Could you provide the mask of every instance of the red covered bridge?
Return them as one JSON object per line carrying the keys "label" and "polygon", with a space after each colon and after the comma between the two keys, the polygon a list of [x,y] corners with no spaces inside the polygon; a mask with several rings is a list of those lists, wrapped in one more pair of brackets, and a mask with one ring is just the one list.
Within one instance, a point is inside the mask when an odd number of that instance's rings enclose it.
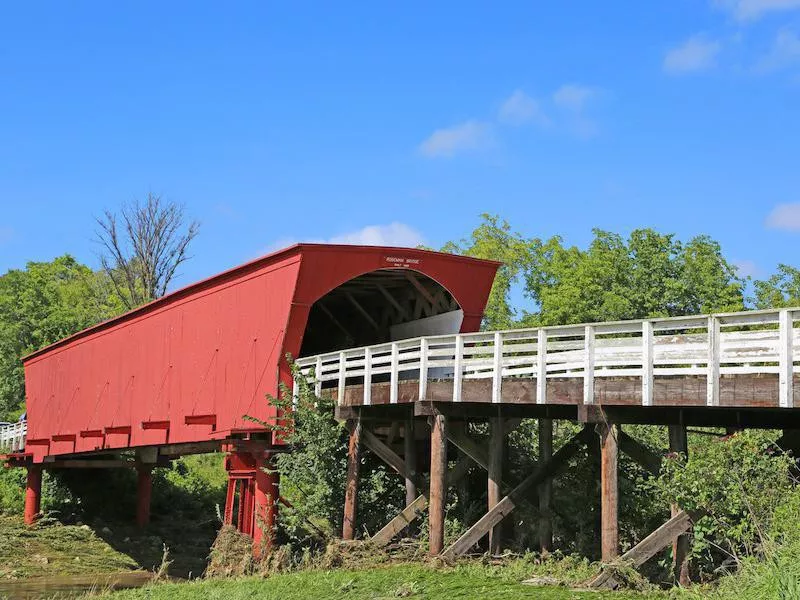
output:
{"label": "red covered bridge", "polygon": [[27,467],[26,517],[29,522],[38,514],[42,468],[133,466],[139,471],[138,521],[145,524],[149,517],[150,474],[153,467],[180,455],[223,450],[230,453],[226,463],[230,476],[225,518],[260,540],[262,533],[256,525],[258,511],[270,525],[279,482],[260,468],[280,447],[269,431],[244,417],[251,416],[266,422],[276,417],[276,408],[267,402],[267,395],[278,395],[279,383],[292,384],[287,355],[298,357],[415,336],[477,331],[499,263],[415,249],[299,244],[196,283],[126,314],[74,335],[24,358],[28,428],[25,449],[6,456],[8,464]]}

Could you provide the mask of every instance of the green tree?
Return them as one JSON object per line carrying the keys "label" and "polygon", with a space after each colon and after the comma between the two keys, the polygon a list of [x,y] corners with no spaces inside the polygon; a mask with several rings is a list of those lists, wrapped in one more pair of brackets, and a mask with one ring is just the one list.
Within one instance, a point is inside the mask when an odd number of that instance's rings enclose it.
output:
{"label": "green tree", "polygon": [[526,316],[525,323],[549,325],[704,313],[716,311],[742,310],[744,306],[744,281],[736,276],[735,268],[725,259],[717,242],[706,236],[697,236],[684,245],[672,235],[659,233],[651,229],[634,230],[627,240],[616,234],[596,229],[593,240],[586,251],[573,247],[565,247],[560,237],[554,237],[545,242],[534,241],[525,276],[527,294],[539,305],[539,312]]}
{"label": "green tree", "polygon": [[779,264],[777,272],[766,280],[759,280],[754,282],[755,303],[756,308],[763,309],[784,307],[800,305],[800,270],[785,264]]}
{"label": "green tree", "polygon": [[0,278],[0,418],[12,417],[19,413],[24,405],[24,379],[21,358],[60,339],[121,312],[122,306],[104,274],[94,272],[67,254],[49,262],[29,262],[24,270],[10,270]]}
{"label": "green tree", "polygon": [[517,318],[517,310],[512,306],[511,297],[512,287],[519,282],[530,253],[531,241],[525,239],[517,233],[512,231],[508,222],[495,215],[483,214],[481,223],[468,237],[457,242],[449,242],[443,246],[442,251],[503,262],[498,272],[491,291],[484,318],[483,327],[491,330],[513,328]]}

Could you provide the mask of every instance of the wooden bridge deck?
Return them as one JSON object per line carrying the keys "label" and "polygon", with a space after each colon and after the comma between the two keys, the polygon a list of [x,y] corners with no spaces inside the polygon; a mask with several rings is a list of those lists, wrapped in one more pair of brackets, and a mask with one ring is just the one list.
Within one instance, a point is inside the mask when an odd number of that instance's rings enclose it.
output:
{"label": "wooden bridge deck", "polygon": [[800,308],[553,327],[414,338],[298,359],[299,372],[313,380],[317,393],[332,393],[340,407],[382,407],[413,402],[464,403],[541,406],[598,406],[639,408],[690,407],[741,409],[792,409],[800,406],[800,330],[795,325],[800,316]]}

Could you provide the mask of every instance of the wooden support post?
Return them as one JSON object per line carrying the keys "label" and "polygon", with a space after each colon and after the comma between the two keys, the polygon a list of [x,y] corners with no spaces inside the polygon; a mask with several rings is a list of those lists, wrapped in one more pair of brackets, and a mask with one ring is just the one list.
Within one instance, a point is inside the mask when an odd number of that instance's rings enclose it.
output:
{"label": "wooden support post", "polygon": [[600,437],[601,459],[601,560],[606,563],[615,560],[619,553],[618,512],[618,438],[619,426],[601,422],[598,426]]}
{"label": "wooden support post", "polygon": [[360,419],[349,423],[350,431],[348,451],[347,471],[342,536],[343,540],[352,540],[355,538],[360,462],[360,451],[362,427]]}
{"label": "wooden support post", "polygon": [[446,429],[447,425],[445,416],[438,414],[433,417],[431,432],[431,457],[429,507],[429,554],[435,556],[441,553],[444,547],[444,525],[447,488],[446,476],[447,464],[447,442]]}
{"label": "wooden support post", "polygon": [[552,459],[546,463],[538,464],[534,472],[528,476],[521,482],[491,510],[480,519],[443,553],[443,557],[449,560],[461,555],[475,545],[493,526],[501,521],[510,514],[522,499],[528,490],[538,485],[547,478],[551,478],[568,466],[568,462],[577,452],[582,445],[587,443],[593,434],[588,428],[584,428],[581,432],[572,438],[554,454]]}
{"label": "wooden support post", "polygon": [[[552,493],[552,479],[548,478],[540,484],[538,489],[539,501],[539,536],[540,552],[549,553],[553,548],[553,536],[551,507]],[[553,447],[553,420],[540,418],[538,422],[538,435],[539,459],[540,464],[544,464],[552,459]]]}
{"label": "wooden support post", "polygon": [[[492,417],[490,421],[490,428],[487,495],[488,499],[488,511],[492,510],[502,498],[501,490],[504,448],[504,420],[500,417]],[[497,556],[501,551],[501,540],[502,534],[499,522],[489,530],[489,553]]]}
{"label": "wooden support post", "polygon": [[24,520],[25,524],[30,525],[34,523],[40,512],[42,477],[42,466],[38,464],[27,466],[27,476],[25,496],[24,515]]}
{"label": "wooden support post", "polygon": [[405,422],[404,433],[404,460],[412,476],[405,478],[406,500],[406,505],[410,504],[418,497],[418,492],[416,484],[417,470],[416,441],[415,434],[414,421],[413,417],[409,417]]}
{"label": "wooden support post", "polygon": [[152,490],[152,476],[153,464],[141,463],[136,465],[137,475],[136,523],[137,527],[142,528],[146,527],[150,521],[150,510]]}
{"label": "wooden support post", "polygon": [[[690,579],[688,559],[690,544],[690,539],[688,534],[681,534],[673,541],[673,574],[676,582],[683,587],[690,585]],[[670,452],[681,453],[688,457],[688,448],[687,435],[685,426],[677,425],[671,425],[669,428],[669,446]],[[681,511],[680,507],[676,504],[671,504],[671,516],[676,517]]]}

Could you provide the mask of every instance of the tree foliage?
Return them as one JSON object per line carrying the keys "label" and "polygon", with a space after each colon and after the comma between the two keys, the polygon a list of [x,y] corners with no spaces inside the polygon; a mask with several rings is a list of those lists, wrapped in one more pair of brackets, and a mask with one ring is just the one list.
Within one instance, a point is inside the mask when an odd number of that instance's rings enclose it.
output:
{"label": "tree foliage", "polygon": [[96,273],[70,256],[64,255],[50,262],[29,262],[25,269],[9,271],[0,278],[0,417],[10,417],[22,411],[24,403],[24,379],[21,358],[26,355],[84,328],[118,314],[123,309],[120,301],[112,291],[109,282],[102,273]]}
{"label": "tree foliage", "polygon": [[755,306],[760,309],[794,306],[800,305],[800,270],[785,264],[779,264],[777,272],[767,279],[754,282]]}
{"label": "tree foliage", "polygon": [[102,266],[127,309],[131,309],[160,297],[164,295],[179,266],[189,258],[187,254],[188,246],[198,233],[199,225],[197,221],[187,222],[183,206],[172,202],[165,202],[158,196],[149,193],[146,201],[123,206],[119,216],[110,211],[105,211],[104,216],[97,219],[97,237],[103,249],[100,257]]}

